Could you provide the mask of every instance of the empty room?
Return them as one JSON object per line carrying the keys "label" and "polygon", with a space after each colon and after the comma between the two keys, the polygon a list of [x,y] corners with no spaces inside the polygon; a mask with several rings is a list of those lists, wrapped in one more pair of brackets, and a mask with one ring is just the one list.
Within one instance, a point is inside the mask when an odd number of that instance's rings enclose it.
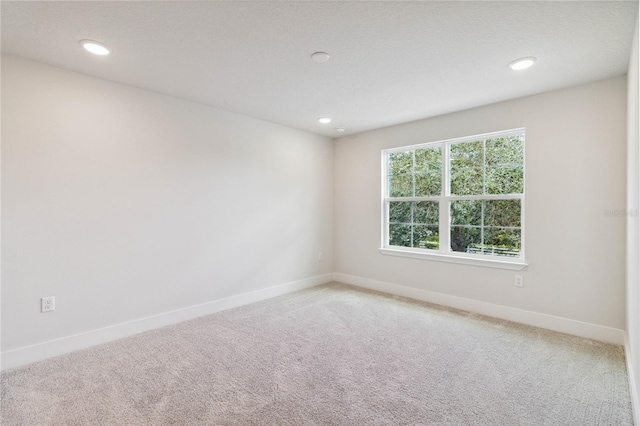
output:
{"label": "empty room", "polygon": [[640,158],[638,94],[638,0],[622,1],[1,1],[1,150],[0,425],[640,425]]}

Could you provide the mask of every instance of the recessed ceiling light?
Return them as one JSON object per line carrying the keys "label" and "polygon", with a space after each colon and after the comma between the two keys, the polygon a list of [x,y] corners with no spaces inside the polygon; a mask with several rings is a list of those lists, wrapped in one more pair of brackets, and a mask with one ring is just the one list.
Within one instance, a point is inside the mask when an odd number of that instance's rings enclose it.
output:
{"label": "recessed ceiling light", "polygon": [[320,117],[322,118],[318,118],[318,121],[323,124],[327,124],[331,122],[332,121],[331,118],[327,117]]}
{"label": "recessed ceiling light", "polygon": [[336,131],[341,133],[345,131],[347,129],[344,127],[336,127],[335,129]]}
{"label": "recessed ceiling light", "polygon": [[92,40],[81,40],[80,42],[84,49],[94,54],[103,56],[109,54],[113,51],[110,47],[103,43]]}
{"label": "recessed ceiling light", "polygon": [[316,52],[311,55],[311,57],[314,62],[321,63],[325,62],[329,60],[330,56],[328,53],[324,52]]}
{"label": "recessed ceiling light", "polygon": [[509,67],[514,70],[522,70],[526,69],[530,67],[536,62],[537,58],[533,57],[525,57],[516,60],[510,63]]}

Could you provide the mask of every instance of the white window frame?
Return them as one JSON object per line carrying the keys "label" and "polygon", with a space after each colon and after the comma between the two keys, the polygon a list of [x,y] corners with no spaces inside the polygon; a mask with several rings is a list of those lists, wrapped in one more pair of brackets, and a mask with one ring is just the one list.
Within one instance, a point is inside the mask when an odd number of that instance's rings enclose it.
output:
{"label": "white window frame", "polygon": [[[523,153],[523,194],[452,196],[450,192],[450,181],[449,146],[454,144],[525,134],[525,127],[464,137],[381,150],[382,167],[381,228],[381,246],[379,250],[382,254],[388,255],[481,266],[491,267],[514,270],[521,270],[528,266],[525,260],[525,210],[526,176],[525,163],[526,147]],[[508,257],[456,252],[450,250],[450,218],[449,210],[450,202],[461,200],[513,200],[520,199],[521,207],[521,248],[519,257]],[[443,190],[439,196],[403,197],[388,197],[389,184],[388,161],[389,155],[396,152],[402,152],[437,146],[441,147],[442,157],[442,166],[441,177]],[[439,227],[439,250],[393,246],[389,245],[388,221],[389,215],[389,205],[390,201],[438,201],[440,206]]]}

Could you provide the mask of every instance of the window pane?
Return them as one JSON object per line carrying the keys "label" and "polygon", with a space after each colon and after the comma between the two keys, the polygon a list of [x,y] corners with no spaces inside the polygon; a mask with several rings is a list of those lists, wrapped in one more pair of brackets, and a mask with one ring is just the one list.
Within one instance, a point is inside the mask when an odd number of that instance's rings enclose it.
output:
{"label": "window pane", "polygon": [[[404,147],[404,151],[385,154],[388,163],[384,167],[388,180],[388,192],[385,196],[388,209],[388,245],[429,250],[440,250],[482,255],[519,257],[521,252],[522,222],[522,202],[520,194],[524,194],[524,133],[507,136],[477,136],[464,142],[444,142],[422,145],[418,148]],[[439,247],[439,232],[444,231],[447,226],[450,244]],[[425,201],[408,201],[406,197],[414,197]],[[445,223],[440,223],[441,213]],[[490,198],[504,198],[495,201]],[[393,199],[404,201],[389,201]]]}
{"label": "window pane", "polygon": [[461,252],[478,252],[473,249],[481,244],[481,229],[478,227],[451,226],[450,242],[452,251]]}
{"label": "window pane", "polygon": [[418,202],[414,203],[414,215],[413,219],[414,223],[421,224],[438,225],[439,221],[439,202],[435,201],[425,201],[423,202]]}
{"label": "window pane", "polygon": [[411,225],[389,224],[389,244],[393,246],[398,246],[411,247]]}
{"label": "window pane", "polygon": [[451,225],[467,225],[480,226],[482,219],[482,201],[473,200],[473,201],[452,201],[450,210],[451,214]]}
{"label": "window pane", "polygon": [[398,197],[413,196],[413,177],[410,173],[409,175],[390,176],[389,189],[389,197]]}
{"label": "window pane", "polygon": [[436,196],[441,195],[441,177],[440,173],[430,173],[426,174],[415,174],[415,186],[416,184],[415,192],[415,196]]}
{"label": "window pane", "polygon": [[451,195],[483,195],[483,168],[477,168],[475,169],[471,169],[451,170]]}
{"label": "window pane", "polygon": [[450,147],[450,161],[451,169],[455,169],[477,167],[482,167],[484,162],[483,155],[483,145],[482,141],[476,141],[472,142],[453,144]]}
{"label": "window pane", "polygon": [[389,222],[394,223],[404,223],[411,224],[411,202],[393,202],[393,201],[389,203]]}
{"label": "window pane", "polygon": [[488,168],[486,171],[486,188],[487,194],[519,194],[523,193],[523,170],[522,166],[518,166],[514,167],[502,167]]}
{"label": "window pane", "polygon": [[521,239],[521,231],[518,229],[486,228],[484,234],[485,244],[483,250],[483,254],[502,256],[517,257],[520,255]]}
{"label": "window pane", "polygon": [[407,151],[403,152],[390,153],[389,157],[389,174],[394,175],[412,173],[413,171],[413,151]]}
{"label": "window pane", "polygon": [[486,162],[487,166],[506,165],[523,165],[523,157],[524,145],[520,135],[515,136],[513,136],[491,139],[486,141]]}
{"label": "window pane", "polygon": [[521,207],[520,200],[485,200],[484,219],[484,226],[507,227],[521,227]]}
{"label": "window pane", "polygon": [[436,172],[441,173],[442,155],[441,151],[441,147],[431,147],[433,148],[417,149],[415,152],[415,164],[416,162],[415,171],[418,172]]}
{"label": "window pane", "polygon": [[414,225],[413,247],[427,249],[439,249],[439,231],[438,226]]}

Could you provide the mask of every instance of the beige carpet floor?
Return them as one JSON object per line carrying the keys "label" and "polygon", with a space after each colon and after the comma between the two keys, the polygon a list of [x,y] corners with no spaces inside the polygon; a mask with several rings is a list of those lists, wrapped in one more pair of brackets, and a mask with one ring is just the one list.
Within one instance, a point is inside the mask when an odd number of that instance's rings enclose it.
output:
{"label": "beige carpet floor", "polygon": [[336,283],[332,283],[141,334],[2,373],[1,425],[470,425],[632,425],[632,414],[622,347],[368,291]]}

